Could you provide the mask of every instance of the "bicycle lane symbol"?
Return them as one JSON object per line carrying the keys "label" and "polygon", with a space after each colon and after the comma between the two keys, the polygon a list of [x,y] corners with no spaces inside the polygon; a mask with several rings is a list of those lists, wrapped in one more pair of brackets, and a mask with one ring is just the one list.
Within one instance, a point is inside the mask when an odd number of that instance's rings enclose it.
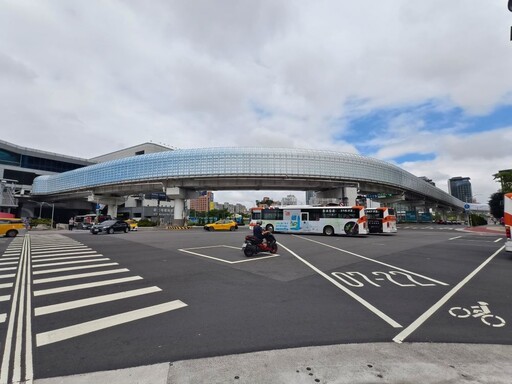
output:
{"label": "bicycle lane symbol", "polygon": [[488,326],[495,327],[501,327],[505,326],[506,322],[502,317],[492,314],[489,308],[489,304],[482,301],[478,301],[477,304],[479,305],[471,306],[470,309],[462,307],[454,307],[450,308],[449,313],[453,316],[457,318],[469,318],[470,316],[474,318],[480,318],[483,323]]}

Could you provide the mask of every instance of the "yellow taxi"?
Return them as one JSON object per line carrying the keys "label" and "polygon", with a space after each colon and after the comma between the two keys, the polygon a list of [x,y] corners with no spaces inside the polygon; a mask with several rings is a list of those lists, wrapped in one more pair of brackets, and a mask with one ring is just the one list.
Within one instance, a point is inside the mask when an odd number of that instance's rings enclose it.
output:
{"label": "yellow taxi", "polygon": [[232,220],[227,219],[223,220],[219,220],[215,222],[210,224],[206,224],[203,229],[210,231],[221,230],[225,230],[234,231],[238,229],[238,224],[234,221]]}
{"label": "yellow taxi", "polygon": [[130,230],[131,231],[137,231],[138,229],[138,225],[137,221],[132,219],[129,219],[124,221],[129,224]]}
{"label": "yellow taxi", "polygon": [[16,218],[0,218],[0,236],[12,237],[16,237],[20,232],[25,230],[25,225],[22,219]]}

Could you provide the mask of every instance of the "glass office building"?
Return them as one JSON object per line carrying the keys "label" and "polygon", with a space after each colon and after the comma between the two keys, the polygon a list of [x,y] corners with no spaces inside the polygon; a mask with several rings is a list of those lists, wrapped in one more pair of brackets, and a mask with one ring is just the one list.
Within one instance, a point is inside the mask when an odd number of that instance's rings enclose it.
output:
{"label": "glass office building", "polygon": [[450,194],[463,202],[472,203],[472,199],[473,195],[472,193],[472,189],[469,177],[459,177],[461,176],[449,179],[448,186]]}

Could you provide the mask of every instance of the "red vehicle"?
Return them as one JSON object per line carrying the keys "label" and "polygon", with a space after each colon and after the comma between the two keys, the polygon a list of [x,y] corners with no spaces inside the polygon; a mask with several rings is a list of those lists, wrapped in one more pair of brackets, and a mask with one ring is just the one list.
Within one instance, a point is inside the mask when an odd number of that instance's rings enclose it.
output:
{"label": "red vehicle", "polygon": [[245,241],[242,247],[243,253],[244,251],[245,256],[250,257],[255,255],[261,252],[269,252],[273,254],[277,253],[278,248],[276,238],[272,235],[267,233],[266,238],[266,242],[259,239],[252,235],[248,235],[245,237]]}

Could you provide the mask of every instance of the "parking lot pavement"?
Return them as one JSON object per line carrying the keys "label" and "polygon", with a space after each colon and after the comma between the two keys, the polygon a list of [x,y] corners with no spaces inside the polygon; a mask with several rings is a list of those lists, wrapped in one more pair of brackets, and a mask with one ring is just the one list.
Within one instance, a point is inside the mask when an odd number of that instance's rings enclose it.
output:
{"label": "parking lot pavement", "polygon": [[485,383],[504,384],[509,383],[512,376],[512,365],[508,357],[512,354],[512,346],[498,345],[412,343],[399,344],[391,343],[370,343],[368,344],[351,344],[264,351],[260,352],[180,361],[133,368],[46,379],[35,380],[35,384],[85,384],[89,383],[136,384],[245,383],[271,383],[278,384],[325,383],[349,384],[384,383],[420,383],[424,384],[445,383]]}
{"label": "parking lot pavement", "polygon": [[[36,379],[35,383],[230,383],[284,383],[335,382],[339,383],[452,382],[509,383],[512,373],[509,358],[512,346],[508,321],[512,315],[505,291],[509,284],[510,261],[500,250],[500,238],[472,233],[407,230],[392,236],[333,237],[279,235],[279,255],[246,259],[240,249],[246,231],[214,233],[201,231],[152,231],[106,236],[85,236],[65,231],[51,236],[32,236],[30,243],[33,272],[39,281],[32,288],[39,293],[30,300],[36,311],[32,325],[36,336],[55,334],[87,324],[94,325],[115,320],[101,331],[93,327],[71,337],[35,348],[35,376],[60,377]],[[121,314],[132,314],[179,298],[188,305],[179,310],[143,317],[127,322]],[[111,273],[121,269],[133,287],[106,285],[112,278],[101,277],[101,287],[96,280],[96,257]],[[29,254],[21,252],[20,238],[16,238],[4,252],[5,267],[10,269],[15,257]],[[488,303],[493,315],[460,316],[461,311],[481,301]],[[398,321],[403,328],[414,330],[410,338],[395,340],[400,329],[389,326],[380,312]],[[91,303],[90,297],[108,299],[124,295],[124,299],[78,309],[77,304]],[[156,291],[137,299],[125,295],[128,289],[131,294],[149,289]],[[68,273],[87,280],[70,284]],[[41,288],[60,291],[50,295],[40,295]],[[85,278],[81,268],[92,268]],[[43,313],[60,308],[67,311]]]}

